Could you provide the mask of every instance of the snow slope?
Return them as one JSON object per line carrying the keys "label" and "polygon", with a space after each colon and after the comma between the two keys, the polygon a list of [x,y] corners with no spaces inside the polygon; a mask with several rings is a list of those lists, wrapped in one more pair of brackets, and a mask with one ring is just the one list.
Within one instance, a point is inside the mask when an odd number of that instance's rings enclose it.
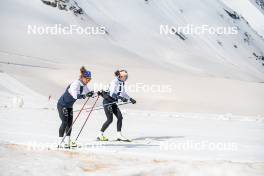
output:
{"label": "snow slope", "polygon": [[[66,5],[81,8],[83,13],[74,14],[72,10],[65,11],[45,4],[39,0],[24,1],[20,0],[1,1],[0,12],[1,27],[0,32],[0,163],[1,175],[145,175],[195,175],[199,176],[226,175],[239,175],[262,176],[264,172],[264,154],[263,150],[264,140],[264,111],[263,107],[264,93],[264,75],[262,59],[264,48],[262,19],[263,15],[253,1],[199,0],[195,1],[187,0],[107,0],[70,0]],[[103,111],[94,111],[78,142],[84,147],[75,151],[61,151],[53,150],[56,143],[60,121],[56,109],[56,102],[68,84],[79,76],[78,71],[83,64],[93,72],[92,86],[109,83],[113,77],[113,71],[120,67],[128,69],[129,73],[128,85],[143,84],[149,86],[153,85],[170,86],[170,92],[128,91],[137,101],[137,105],[128,105],[121,108],[124,114],[124,134],[134,141],[130,143],[107,142],[102,144],[94,141],[105,118]],[[238,35],[186,35],[187,40],[182,40],[176,35],[161,35],[159,29],[162,24],[172,26],[200,25],[238,27]],[[27,29],[29,25],[51,26],[56,25],[105,26],[107,35],[27,35]],[[75,137],[88,112],[84,112],[73,130],[73,137]],[[115,139],[116,118],[106,134],[111,140]],[[79,101],[73,108],[78,110],[83,101]],[[23,99],[22,108],[17,107],[17,101]],[[221,148],[210,148],[209,144],[216,145]],[[237,19],[233,19],[229,14],[235,14]]]}
{"label": "snow slope", "polygon": [[[143,111],[130,110],[131,105],[121,107],[124,115],[123,133],[134,141],[131,143],[108,142],[102,143],[96,142],[95,139],[102,124],[105,120],[104,111],[97,111],[93,112],[78,141],[82,148],[71,151],[62,151],[56,150],[58,128],[60,123],[55,107],[57,101],[49,101],[34,93],[17,81],[2,73],[1,78],[6,81],[6,89],[1,86],[1,102],[5,101],[6,106],[0,106],[0,168],[3,175],[41,175],[45,174],[56,175],[168,175],[240,175],[262,176],[264,172],[263,158],[264,116],[236,116],[229,114],[182,113]],[[9,93],[17,91],[22,95],[32,94],[31,99],[25,98],[25,102],[35,103],[32,105],[26,104],[23,108],[8,106],[7,102],[14,94]],[[72,138],[75,138],[88,113],[84,111],[74,126]],[[111,126],[105,133],[111,140],[115,139],[116,118]],[[81,108],[76,105],[75,109]],[[91,100],[88,106],[91,106]]]}
{"label": "snow slope", "polygon": [[[111,56],[117,63],[121,62],[130,65],[131,59],[146,60],[151,63],[155,63],[164,68],[172,70],[183,70],[200,75],[214,75],[220,77],[227,77],[235,79],[260,81],[263,80],[263,67],[252,55],[253,51],[258,55],[263,55],[263,39],[256,35],[243,19],[238,20],[234,20],[223,10],[227,8],[221,1],[209,1],[211,0],[193,2],[168,0],[164,1],[151,1],[147,4],[143,1],[139,0],[133,1],[92,1],[80,0],[76,1],[84,10],[84,20],[80,20],[68,12],[47,6],[38,0],[23,3],[18,0],[12,1],[6,1],[2,9],[3,27],[1,30],[1,38],[6,42],[2,42],[1,50],[20,53],[49,58],[55,61],[72,64],[87,58],[87,63],[100,64],[107,64],[109,61],[106,56]],[[74,24],[93,26],[101,25],[106,27],[109,34],[102,36],[55,36],[49,36],[26,35],[28,24],[46,25],[59,24],[65,25]],[[187,41],[182,41],[176,36],[167,36],[161,35],[159,30],[161,24],[167,24],[171,26],[192,24],[198,26],[203,24],[207,24],[211,26],[239,26],[239,35],[189,35]],[[245,31],[250,35],[250,44],[243,41]],[[31,11],[24,12],[24,6],[33,7]],[[21,42],[26,40],[29,41],[21,46]],[[219,46],[217,40],[221,42],[223,46]],[[34,12],[36,6],[39,12]],[[232,46],[236,44],[238,47],[237,49]],[[8,14],[13,10],[12,16]],[[15,9],[14,4],[18,4]],[[188,7],[184,4],[190,4]]]}

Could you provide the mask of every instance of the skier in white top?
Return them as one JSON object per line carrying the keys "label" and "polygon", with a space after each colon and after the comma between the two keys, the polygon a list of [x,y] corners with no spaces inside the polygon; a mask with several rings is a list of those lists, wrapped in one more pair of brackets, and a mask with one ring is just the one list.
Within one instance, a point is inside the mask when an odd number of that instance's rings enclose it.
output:
{"label": "skier in white top", "polygon": [[117,140],[120,141],[130,141],[130,140],[124,137],[121,132],[122,126],[122,118],[123,120],[122,114],[116,103],[120,100],[123,102],[128,102],[129,100],[132,104],[136,104],[136,100],[135,100],[128,95],[125,89],[125,82],[128,78],[128,74],[126,70],[117,70],[115,73],[115,77],[113,81],[110,84],[109,91],[105,92],[105,91],[98,92],[98,96],[99,94],[104,98],[103,103],[104,109],[107,119],[101,128],[99,136],[98,135],[97,140],[104,141],[108,141],[108,138],[104,136],[104,132],[112,122],[113,120],[113,113],[117,118]]}
{"label": "skier in white top", "polygon": [[[75,147],[77,146],[75,142],[70,140],[71,132],[71,128],[73,120],[73,105],[76,101],[78,99],[84,99],[87,97],[93,97],[95,93],[89,89],[87,85],[91,80],[91,72],[86,70],[85,67],[81,67],[80,71],[81,73],[79,78],[69,85],[67,87],[65,91],[58,101],[57,106],[58,111],[60,119],[62,120],[61,125],[59,129],[59,136],[58,147],[61,148],[65,147],[66,148]],[[66,136],[66,143],[62,142],[61,144],[61,142],[64,136],[65,134]]]}

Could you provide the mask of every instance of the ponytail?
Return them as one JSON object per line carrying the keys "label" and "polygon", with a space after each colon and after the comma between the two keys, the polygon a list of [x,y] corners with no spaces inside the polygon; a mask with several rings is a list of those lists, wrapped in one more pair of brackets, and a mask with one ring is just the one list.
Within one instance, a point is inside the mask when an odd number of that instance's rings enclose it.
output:
{"label": "ponytail", "polygon": [[118,70],[114,72],[114,74],[117,78],[120,74],[120,70]]}
{"label": "ponytail", "polygon": [[83,65],[80,69],[80,77],[83,77],[84,73],[87,71],[85,67]]}

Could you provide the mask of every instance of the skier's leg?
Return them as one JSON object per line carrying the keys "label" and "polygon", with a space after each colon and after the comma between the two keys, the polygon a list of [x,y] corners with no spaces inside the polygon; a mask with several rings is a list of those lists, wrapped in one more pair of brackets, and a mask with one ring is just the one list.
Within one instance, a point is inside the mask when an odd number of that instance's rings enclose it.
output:
{"label": "skier's leg", "polygon": [[[102,126],[99,136],[97,138],[98,140],[103,141],[108,141],[108,139],[104,136],[103,132],[104,134],[104,132],[112,122],[113,121],[113,117],[112,106],[110,105],[106,106],[104,106],[104,110],[106,115],[107,119]],[[104,105],[107,104],[108,104],[108,102],[104,100],[103,103]]]}
{"label": "skier's leg", "polygon": [[59,106],[57,106],[58,112],[59,112],[59,116],[62,122],[60,127],[59,130],[59,137],[63,137],[68,123],[68,112],[67,108]]}
{"label": "skier's leg", "polygon": [[103,141],[107,141],[108,139],[104,136],[104,132],[112,122],[113,120],[113,115],[112,106],[107,104],[112,103],[110,102],[105,99],[104,98],[103,103],[105,114],[107,118],[107,119],[104,123],[101,128],[100,133],[97,138],[97,140]]}
{"label": "skier's leg", "polygon": [[113,112],[117,118],[117,131],[120,132],[121,132],[122,126],[122,122],[123,118],[122,114],[120,110],[116,104],[114,104],[113,107]]}
{"label": "skier's leg", "polygon": [[72,128],[71,128],[73,120],[73,109],[71,108],[67,108],[68,110],[68,121],[66,129],[67,137],[66,136],[67,142],[67,147],[77,147],[77,143],[76,145],[75,141],[73,141],[70,139]]}
{"label": "skier's leg", "polygon": [[112,122],[113,120],[113,113],[112,106],[110,105],[106,106],[104,106],[104,109],[107,119],[103,125],[101,129],[101,132],[104,132]]}
{"label": "skier's leg", "polygon": [[130,142],[130,140],[123,136],[121,132],[122,128],[122,123],[123,117],[121,112],[118,106],[115,104],[115,106],[113,108],[113,113],[114,113],[118,120],[117,121],[117,140],[119,141],[123,141]]}
{"label": "skier's leg", "polygon": [[73,109],[71,108],[67,108],[68,112],[68,119],[66,128],[65,133],[67,133],[67,136],[70,136],[71,134],[72,129],[70,127],[72,126],[73,118]]}
{"label": "skier's leg", "polygon": [[59,129],[59,133],[58,146],[59,148],[64,146],[64,142],[63,140],[62,142],[63,138],[68,122],[68,115],[67,108],[63,107],[59,105],[57,105],[57,109],[58,109],[59,116],[62,122]]}

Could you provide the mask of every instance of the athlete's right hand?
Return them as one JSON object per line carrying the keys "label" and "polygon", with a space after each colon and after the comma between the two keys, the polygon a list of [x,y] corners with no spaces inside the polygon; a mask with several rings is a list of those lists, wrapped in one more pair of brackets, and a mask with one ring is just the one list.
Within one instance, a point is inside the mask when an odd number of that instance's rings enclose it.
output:
{"label": "athlete's right hand", "polygon": [[84,99],[86,98],[86,95],[81,95],[81,98]]}
{"label": "athlete's right hand", "polygon": [[86,96],[87,97],[92,97],[94,95],[94,91],[91,91],[87,93]]}

